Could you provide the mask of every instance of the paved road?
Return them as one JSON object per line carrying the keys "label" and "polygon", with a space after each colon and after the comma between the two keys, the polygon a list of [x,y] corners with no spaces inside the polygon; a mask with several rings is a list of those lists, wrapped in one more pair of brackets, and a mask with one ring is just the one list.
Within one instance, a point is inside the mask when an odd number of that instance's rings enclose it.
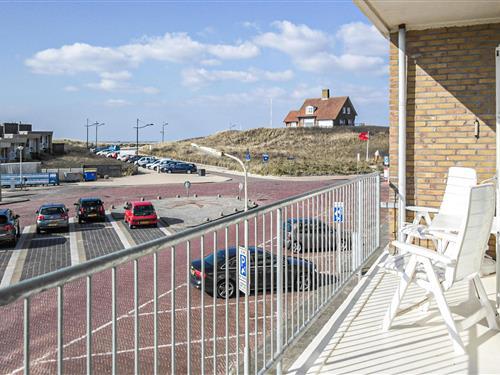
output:
{"label": "paved road", "polygon": [[[168,248],[158,255],[158,303],[160,372],[167,373],[172,372],[171,351],[175,347],[176,373],[186,373],[188,361],[194,373],[202,372],[202,364],[206,373],[225,371],[224,353],[228,351],[230,364],[236,365],[236,359],[241,360],[244,326],[237,316],[243,316],[243,304],[237,299],[226,301],[213,298],[189,287],[188,266],[191,260],[200,256],[202,251],[199,241],[193,241],[189,255],[185,246],[175,248],[175,262],[172,263],[173,252]],[[28,226],[18,248],[0,253],[0,271],[4,268],[4,276],[13,256],[17,257],[11,279],[30,274],[18,263],[31,264],[43,251],[48,257],[45,267],[57,267],[63,264],[79,262],[168,234],[166,228],[149,228],[129,230],[120,220],[108,215],[107,223],[85,224],[73,224],[69,234],[35,235]],[[53,373],[56,369],[56,290],[51,290],[31,299],[32,329],[30,343],[32,368],[37,373]],[[85,279],[64,286],[64,367],[68,373],[85,373],[85,324],[86,290]],[[93,365],[95,373],[110,373],[111,366],[111,272],[106,271],[92,276],[92,293]],[[133,263],[117,268],[117,373],[134,373],[134,318],[133,289],[134,271]],[[151,199],[158,195],[171,196],[183,193],[183,186],[143,186],[87,189],[62,187],[34,199],[29,207],[15,207],[17,212],[32,212],[39,203],[53,196],[69,205],[80,196],[101,196],[108,204],[118,204],[142,196]],[[139,366],[142,372],[151,373],[153,360],[153,257],[145,257],[138,262]],[[0,336],[9,339],[0,341],[0,368],[8,372],[20,372],[22,365],[22,300],[10,306],[1,308]],[[271,291],[251,298],[251,344],[262,344],[269,336],[276,321],[275,293]],[[330,184],[332,182],[296,182],[262,181],[257,179],[250,184],[250,196],[261,204]],[[332,285],[326,285],[313,292],[286,292],[287,327],[290,331],[306,318],[310,310]],[[198,192],[193,186],[192,193],[209,195],[220,194],[236,195],[238,191],[238,180],[221,184],[204,185]],[[275,248],[275,235],[268,228],[249,241],[259,245],[264,243],[267,249]],[[306,256],[322,266],[323,271],[333,272],[335,265],[327,262],[322,253],[313,253]],[[241,225],[237,233],[234,227],[228,229],[228,244],[236,245],[243,237]],[[205,255],[214,249],[213,236],[207,236],[203,250]],[[216,236],[217,248],[223,248],[225,240],[224,233],[220,232]],[[48,254],[46,248],[52,244],[60,256],[55,258]],[[191,361],[187,360],[187,341],[191,342]],[[31,266],[31,276],[41,271]],[[170,335],[175,326],[175,341]],[[264,353],[258,355],[262,364]],[[170,283],[174,269],[174,284]],[[270,347],[265,358],[270,359]]]}

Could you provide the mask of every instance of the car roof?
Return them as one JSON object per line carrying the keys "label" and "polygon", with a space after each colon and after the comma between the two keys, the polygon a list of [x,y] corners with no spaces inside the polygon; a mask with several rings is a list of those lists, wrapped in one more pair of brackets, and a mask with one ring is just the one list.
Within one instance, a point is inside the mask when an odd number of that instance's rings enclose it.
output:
{"label": "car roof", "polygon": [[80,201],[84,202],[93,201],[101,201],[101,199],[97,197],[88,197],[84,198],[80,198]]}
{"label": "car roof", "polygon": [[45,203],[47,204],[43,204],[40,208],[57,207],[64,207],[66,206],[62,203]]}
{"label": "car roof", "polygon": [[[253,246],[249,246],[248,249],[250,253],[255,253],[256,250],[258,253],[262,253],[265,251],[261,248]],[[228,254],[230,257],[235,256],[236,256],[237,250],[237,248],[233,246],[228,248]],[[216,252],[224,252],[225,254],[225,249],[220,249]]]}
{"label": "car roof", "polygon": [[135,201],[130,203],[134,206],[148,206],[153,204],[149,201]]}

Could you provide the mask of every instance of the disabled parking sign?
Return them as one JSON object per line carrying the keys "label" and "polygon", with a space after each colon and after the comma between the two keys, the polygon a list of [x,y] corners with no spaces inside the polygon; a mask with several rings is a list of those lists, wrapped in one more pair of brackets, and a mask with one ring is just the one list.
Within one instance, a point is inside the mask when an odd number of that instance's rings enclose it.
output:
{"label": "disabled parking sign", "polygon": [[244,247],[239,247],[239,290],[244,293],[248,293],[249,287],[248,273],[249,268],[248,259],[248,253],[246,248]]}
{"label": "disabled parking sign", "polygon": [[344,221],[344,202],[334,202],[333,221],[336,223],[343,223]]}

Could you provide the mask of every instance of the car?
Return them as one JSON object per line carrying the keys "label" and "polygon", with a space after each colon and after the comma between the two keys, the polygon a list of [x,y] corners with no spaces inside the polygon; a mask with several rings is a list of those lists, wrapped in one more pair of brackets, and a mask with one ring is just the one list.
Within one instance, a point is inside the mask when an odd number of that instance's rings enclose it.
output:
{"label": "car", "polygon": [[87,221],[91,220],[95,220],[104,222],[106,218],[104,204],[100,198],[79,198],[78,202],[74,203],[76,212],[76,218],[80,224]]}
{"label": "car", "polygon": [[152,161],[151,162],[146,164],[145,167],[148,169],[153,169],[153,166],[157,165],[160,161],[161,160],[157,159]]}
{"label": "car", "polygon": [[[319,251],[326,249],[331,240],[336,239],[333,243],[333,249],[337,250],[337,243],[336,232],[334,228],[318,219],[298,218],[290,219],[283,225],[284,239],[285,237],[284,245],[287,249],[297,254],[306,251]],[[340,239],[342,249],[346,249],[350,241],[350,237],[347,232],[341,234]]]}
{"label": "car", "polygon": [[132,229],[138,226],[157,226],[158,222],[158,218],[154,207],[152,203],[148,201],[136,201],[128,203],[124,206],[125,211],[124,216],[124,220],[128,225],[130,229]]}
{"label": "car", "polygon": [[[235,297],[238,291],[238,268],[237,247],[230,247],[227,249],[228,257],[226,260],[226,249],[222,249],[210,254],[204,258],[204,270],[202,270],[202,259],[193,260],[191,264],[190,277],[190,284],[199,290],[204,282],[205,290],[208,294],[213,295],[214,281],[216,286],[215,291],[218,298],[226,299]],[[252,246],[248,246],[248,257],[250,260],[250,268],[249,273],[251,278],[250,286],[250,290],[255,292],[255,286],[258,285],[258,291],[264,291],[264,276],[266,279],[266,290],[271,288],[271,284],[276,285],[276,265],[278,260],[277,256],[258,247]],[[288,272],[288,288],[296,287],[294,288],[299,291],[307,291],[314,288],[315,284],[317,269],[315,264],[304,259],[288,256],[290,257],[283,257],[283,266]],[[252,278],[255,276],[255,263],[257,257],[257,270],[258,278],[256,283]],[[228,267],[229,278],[226,280],[226,267]],[[215,274],[214,270],[216,270],[217,280],[214,280]],[[293,269],[293,279],[292,276],[292,267]]]}
{"label": "car", "polygon": [[69,228],[69,221],[68,208],[63,204],[57,203],[43,204],[36,212],[37,215],[36,220],[36,231],[38,234],[44,231],[51,229],[62,229],[68,232]]}
{"label": "car", "polygon": [[196,165],[191,163],[178,162],[176,163],[170,163],[166,165],[163,169],[164,172],[169,173],[187,173],[189,174],[198,172],[197,171],[197,169]]}
{"label": "car", "polygon": [[155,165],[153,167],[154,170],[158,170],[159,169],[161,171],[163,167],[170,163],[175,162],[177,162],[172,159],[168,158],[163,158],[165,159],[162,159]]}
{"label": "car", "polygon": [[112,151],[106,154],[107,159],[108,158],[114,158],[116,159],[118,155],[119,152],[117,151]]}
{"label": "car", "polygon": [[130,158],[135,155],[132,154],[121,154],[117,156],[117,160],[121,160],[121,161],[125,162]]}
{"label": "car", "polygon": [[7,208],[2,208],[4,209],[0,209],[0,242],[5,242],[12,246],[16,245],[21,233],[19,219],[19,215],[15,214],[12,210]]}
{"label": "car", "polygon": [[142,167],[145,167],[145,165],[152,162],[156,160],[156,157],[149,156],[145,156],[136,161],[135,164]]}
{"label": "car", "polygon": [[137,155],[133,155],[129,157],[126,161],[127,163],[131,163],[133,164],[138,160],[144,156]]}

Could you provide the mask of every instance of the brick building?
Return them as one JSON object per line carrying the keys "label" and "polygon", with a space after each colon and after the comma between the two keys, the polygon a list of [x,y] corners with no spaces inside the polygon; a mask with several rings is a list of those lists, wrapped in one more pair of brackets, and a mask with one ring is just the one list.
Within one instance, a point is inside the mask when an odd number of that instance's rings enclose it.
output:
{"label": "brick building", "polygon": [[[496,76],[500,75],[498,48],[500,41],[500,2],[462,2],[456,7],[445,1],[427,2],[390,2],[378,0],[355,0],[355,3],[390,41],[390,154],[391,160],[390,179],[401,188],[400,205],[411,205],[439,207],[444,191],[448,168],[452,166],[472,167],[477,171],[479,181],[495,176],[498,163],[496,128],[498,124],[495,119],[498,112],[495,95],[500,95]],[[399,224],[407,216],[402,209],[399,214]]]}
{"label": "brick building", "polygon": [[299,110],[293,110],[289,112],[283,121],[286,127],[330,127],[342,125],[354,125],[357,113],[348,96],[336,97],[330,97],[330,93],[329,89],[323,89],[321,98],[306,99]]}

